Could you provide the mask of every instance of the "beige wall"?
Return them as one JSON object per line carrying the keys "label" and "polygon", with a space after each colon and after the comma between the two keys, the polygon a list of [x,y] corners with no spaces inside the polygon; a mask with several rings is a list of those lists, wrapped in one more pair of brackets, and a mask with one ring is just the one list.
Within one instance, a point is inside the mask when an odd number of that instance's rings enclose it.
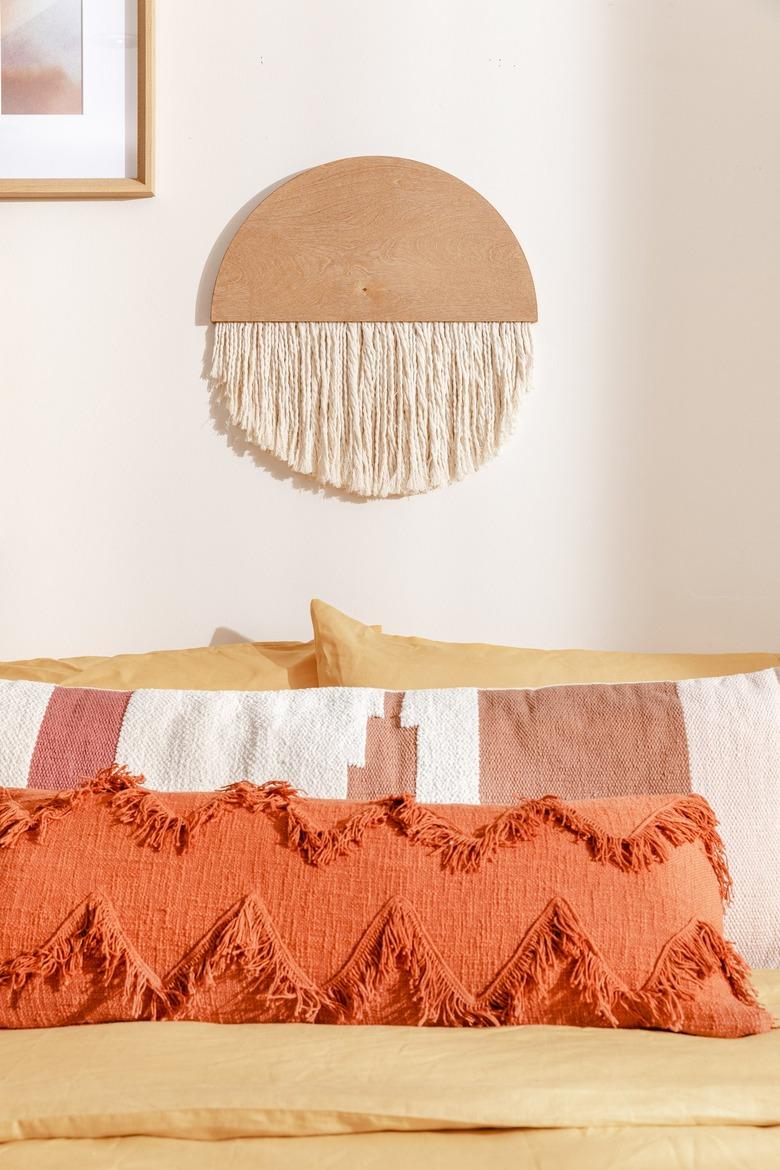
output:
{"label": "beige wall", "polygon": [[[400,0],[388,4],[342,1],[158,0],[158,196],[142,203],[0,204],[0,557],[0,658],[207,643],[218,625],[260,638],[307,635],[307,602],[314,592],[391,630],[527,644],[709,649],[780,647],[780,295],[780,4],[771,0]],[[520,236],[538,282],[537,393],[526,405],[517,437],[496,462],[462,485],[421,498],[357,504],[320,492],[230,445],[212,416],[202,376],[210,284],[232,225],[268,184],[323,160],[359,153],[392,153],[420,159],[457,173],[493,201]]]}

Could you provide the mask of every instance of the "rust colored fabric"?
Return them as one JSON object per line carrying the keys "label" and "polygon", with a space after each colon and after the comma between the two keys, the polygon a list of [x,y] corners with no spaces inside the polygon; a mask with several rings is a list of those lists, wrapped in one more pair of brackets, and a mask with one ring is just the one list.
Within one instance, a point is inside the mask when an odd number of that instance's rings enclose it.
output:
{"label": "rust colored fabric", "polygon": [[25,1027],[170,1017],[220,1022],[278,1021],[468,1025],[544,1023],[657,1028],[730,1038],[768,1030],[771,1018],[756,1002],[745,965],[722,934],[722,901],[730,881],[712,813],[699,795],[637,796],[567,803],[550,796],[506,807],[420,805],[409,795],[359,802],[305,800],[287,785],[237,783],[215,793],[159,793],[144,789],[138,779],[113,766],[79,789],[55,792],[0,789],[0,1027]]}

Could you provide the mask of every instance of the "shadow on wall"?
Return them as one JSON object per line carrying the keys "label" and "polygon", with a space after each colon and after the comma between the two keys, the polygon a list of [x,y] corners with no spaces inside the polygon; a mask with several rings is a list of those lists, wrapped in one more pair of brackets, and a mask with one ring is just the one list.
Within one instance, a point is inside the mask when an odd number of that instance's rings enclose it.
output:
{"label": "shadow on wall", "polygon": [[253,640],[245,636],[232,629],[224,627],[217,627],[213,633],[209,643],[209,647],[215,647],[245,643],[251,643]]}
{"label": "shadow on wall", "polygon": [[614,554],[624,589],[635,589],[637,616],[644,608],[646,642],[657,641],[659,628],[668,644],[706,649],[767,649],[780,644],[780,553],[772,533],[780,531],[780,501],[776,477],[780,398],[777,393],[777,274],[780,264],[777,200],[780,187],[780,143],[773,122],[779,96],[780,4],[757,0],[702,0],[648,5],[635,1],[610,7],[606,61],[605,201],[613,215],[608,236],[612,244],[603,312],[622,326],[613,332],[614,370],[633,370],[631,384],[609,387],[615,446]]}

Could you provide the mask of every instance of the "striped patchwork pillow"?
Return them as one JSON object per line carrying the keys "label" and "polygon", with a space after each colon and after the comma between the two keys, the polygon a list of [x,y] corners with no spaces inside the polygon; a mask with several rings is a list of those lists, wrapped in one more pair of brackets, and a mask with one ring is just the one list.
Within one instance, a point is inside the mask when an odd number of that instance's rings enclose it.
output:
{"label": "striped patchwork pillow", "polygon": [[395,692],[372,689],[326,688],[288,692],[97,691],[0,680],[0,764],[5,785],[61,789],[117,761],[144,775],[152,790],[210,790],[234,779],[283,780],[318,798],[367,799],[406,791],[427,803],[502,803],[554,793],[566,800],[621,795],[697,792],[709,800],[719,819],[736,887],[726,918],[726,929],[753,966],[780,966],[780,671],[772,669],[751,674],[675,682],[565,686],[530,690],[453,689]]}

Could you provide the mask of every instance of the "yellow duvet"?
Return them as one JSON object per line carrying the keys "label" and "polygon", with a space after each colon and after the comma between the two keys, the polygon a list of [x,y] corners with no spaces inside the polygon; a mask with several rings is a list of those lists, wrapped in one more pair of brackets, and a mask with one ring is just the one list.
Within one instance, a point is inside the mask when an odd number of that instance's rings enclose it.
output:
{"label": "yellow duvet", "polygon": [[[657,1032],[535,1027],[475,1030],[301,1025],[220,1025],[168,1022],[0,1032],[0,1170],[99,1167],[103,1170],[245,1170],[359,1167],[363,1170],[420,1166],[428,1170],[481,1167],[544,1170],[772,1170],[780,1167],[780,1031],[737,1040],[706,1039]],[[780,972],[758,972],[755,979],[764,1003],[780,1015]]]}

